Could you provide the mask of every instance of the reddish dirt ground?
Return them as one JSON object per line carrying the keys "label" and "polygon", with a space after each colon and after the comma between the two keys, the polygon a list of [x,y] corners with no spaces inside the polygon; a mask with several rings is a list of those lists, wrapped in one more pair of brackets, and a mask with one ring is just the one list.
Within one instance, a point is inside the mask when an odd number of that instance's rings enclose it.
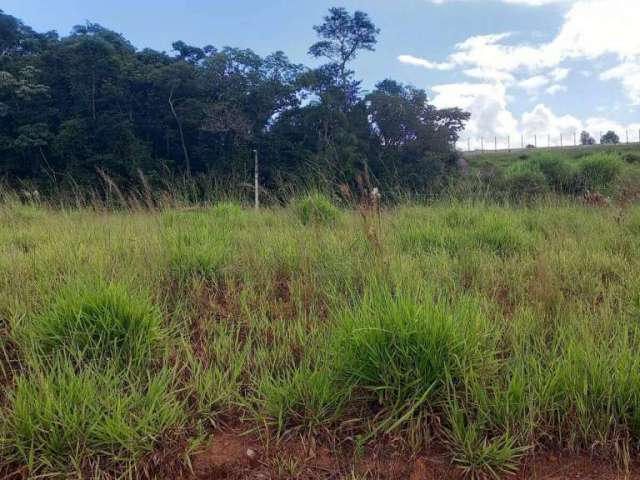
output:
{"label": "reddish dirt ground", "polygon": [[[193,473],[183,477],[190,480],[222,479],[237,480],[285,480],[289,479],[304,480],[374,479],[387,480],[432,480],[463,479],[461,472],[450,464],[444,452],[436,451],[414,455],[403,452],[391,445],[380,445],[361,456],[354,463],[352,451],[336,455],[335,450],[307,441],[286,442],[277,446],[270,446],[252,437],[231,432],[216,435],[204,451],[197,455],[193,462]],[[640,480],[640,463],[632,465],[627,474],[615,465],[614,460],[594,459],[585,455],[545,453],[525,461],[520,472],[516,476],[506,477],[516,480],[532,479],[541,480],[579,479],[590,480]]]}

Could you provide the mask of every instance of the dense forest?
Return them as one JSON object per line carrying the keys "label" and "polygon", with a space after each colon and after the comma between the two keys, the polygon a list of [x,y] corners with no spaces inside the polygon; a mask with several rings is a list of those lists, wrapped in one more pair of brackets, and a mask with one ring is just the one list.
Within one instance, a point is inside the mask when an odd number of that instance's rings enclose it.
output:
{"label": "dense forest", "polygon": [[370,92],[365,92],[350,65],[358,55],[374,50],[380,32],[366,13],[334,7],[315,29],[319,41],[310,47],[309,56],[323,61],[316,69],[292,63],[282,51],[263,57],[248,49],[191,46],[181,41],[174,41],[172,53],[136,48],[120,34],[94,23],[74,27],[70,35],[62,37],[55,32],[38,33],[15,17],[0,11],[0,176],[10,185],[35,185],[42,190],[93,185],[107,175],[123,188],[143,178],[150,182],[190,178],[236,188],[246,184],[253,173],[252,152],[256,150],[260,157],[262,185],[276,193],[294,187],[354,185],[363,182],[381,187],[426,192],[441,188],[455,168],[456,155],[451,146],[470,115],[458,109],[438,109],[429,104],[425,91],[386,78]]}

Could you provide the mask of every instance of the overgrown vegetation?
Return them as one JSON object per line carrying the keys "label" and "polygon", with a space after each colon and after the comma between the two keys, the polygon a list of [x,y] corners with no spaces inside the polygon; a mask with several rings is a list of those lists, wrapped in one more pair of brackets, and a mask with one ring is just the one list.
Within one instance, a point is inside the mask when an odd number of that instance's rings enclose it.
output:
{"label": "overgrown vegetation", "polygon": [[[355,450],[344,476],[358,474],[358,453],[395,439],[408,450],[445,449],[452,464],[469,477],[500,476],[518,469],[524,456],[534,457],[548,449],[588,450],[625,465],[640,447],[640,276],[640,209],[625,203],[597,207],[556,197],[533,199],[525,207],[474,201],[399,206],[381,211],[339,209],[325,197],[316,195],[257,212],[228,202],[185,209],[147,210],[58,209],[9,201],[0,206],[0,471],[28,476],[77,477],[146,477],[159,452],[171,451],[185,469],[193,445],[205,445],[208,436],[230,426],[259,433],[270,442],[310,437],[348,455]],[[600,183],[624,174],[628,167],[605,155],[561,163],[545,158],[531,158],[551,188],[560,188],[587,172]],[[277,468],[294,472],[298,465],[281,460]]]}
{"label": "overgrown vegetation", "polygon": [[597,193],[606,197],[633,201],[640,197],[640,169],[635,159],[638,150],[637,146],[618,146],[592,151],[576,150],[528,152],[523,154],[494,154],[478,155],[469,157],[469,168],[466,175],[452,180],[449,191],[462,198],[473,196],[484,198],[505,199],[512,201],[520,201],[552,194],[576,197]]}

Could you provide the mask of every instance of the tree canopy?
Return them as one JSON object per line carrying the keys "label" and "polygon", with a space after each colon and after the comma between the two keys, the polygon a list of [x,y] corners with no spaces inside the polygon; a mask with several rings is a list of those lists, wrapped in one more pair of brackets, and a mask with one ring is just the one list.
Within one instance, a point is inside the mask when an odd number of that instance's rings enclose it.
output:
{"label": "tree canopy", "polygon": [[289,185],[355,184],[364,178],[378,186],[430,190],[445,182],[456,159],[452,146],[470,115],[458,109],[441,110],[428,103],[426,91],[388,79],[380,82],[372,92],[364,92],[349,64],[359,55],[374,50],[380,31],[366,13],[333,7],[320,25],[314,27],[320,39],[308,49],[311,56],[327,61],[317,69],[293,63],[280,51],[263,57],[251,50],[207,45],[200,48],[177,40],[169,53],[137,48],[121,35],[93,22],[77,26],[65,37],[54,32],[38,33],[0,9],[0,176],[10,183],[32,182],[46,187],[91,184],[104,171],[123,185],[137,181],[141,171],[153,182],[182,176],[214,178],[232,187],[246,183],[251,173],[250,151],[260,151],[262,184],[274,191]]}
{"label": "tree canopy", "polygon": [[620,143],[620,140],[618,135],[613,131],[609,131],[602,135],[600,143],[603,144],[616,144]]}

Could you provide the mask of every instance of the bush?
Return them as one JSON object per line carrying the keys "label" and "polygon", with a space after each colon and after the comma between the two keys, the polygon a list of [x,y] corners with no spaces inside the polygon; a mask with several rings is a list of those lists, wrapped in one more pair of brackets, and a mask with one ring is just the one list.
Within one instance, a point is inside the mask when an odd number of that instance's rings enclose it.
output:
{"label": "bush", "polygon": [[624,154],[623,158],[626,163],[635,164],[640,163],[640,153],[633,152],[629,152]]}
{"label": "bush", "polygon": [[528,164],[520,164],[513,167],[508,171],[505,180],[508,191],[512,197],[517,198],[523,197],[525,198],[537,196],[547,192],[548,186],[545,176],[535,164],[530,163]]}
{"label": "bush", "polygon": [[143,296],[133,294],[121,285],[89,284],[78,282],[68,286],[61,291],[50,308],[33,318],[26,327],[26,333],[38,355],[73,357],[80,361],[107,361],[114,359],[126,365],[142,365],[149,359],[153,349],[163,335],[161,328],[162,317],[159,311]]}
{"label": "bush", "polygon": [[576,169],[566,160],[556,157],[542,157],[537,162],[538,167],[544,176],[548,185],[555,191],[559,193],[574,193],[576,186]]}
{"label": "bush", "polygon": [[335,207],[327,197],[319,193],[312,193],[295,202],[295,210],[301,222],[305,225],[313,224],[328,225],[335,223],[338,220],[340,213],[339,209]]}
{"label": "bush", "polygon": [[613,154],[605,154],[601,153],[591,155],[584,158],[581,165],[580,170],[581,177],[585,188],[591,191],[597,191],[602,193],[608,191],[620,174],[622,169],[622,165],[618,156]]}
{"label": "bush", "polygon": [[79,373],[73,366],[60,363],[47,372],[33,372],[17,379],[15,391],[11,393],[5,425],[6,434],[0,441],[0,456],[10,461],[30,466],[30,474],[68,478],[88,467],[95,473],[99,471],[120,472],[133,466],[143,455],[152,451],[161,434],[185,419],[182,407],[170,390],[171,376],[165,372],[150,378],[142,389],[138,382],[131,381],[118,365],[104,370],[89,368]]}

